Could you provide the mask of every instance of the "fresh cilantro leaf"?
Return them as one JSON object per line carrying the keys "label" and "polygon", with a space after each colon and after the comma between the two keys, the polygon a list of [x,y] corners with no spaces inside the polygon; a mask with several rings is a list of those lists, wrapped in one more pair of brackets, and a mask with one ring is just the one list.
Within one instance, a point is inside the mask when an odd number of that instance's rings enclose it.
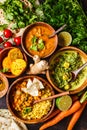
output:
{"label": "fresh cilantro leaf", "polygon": [[13,13],[8,13],[6,16],[7,19],[9,20],[13,20]]}
{"label": "fresh cilantro leaf", "polygon": [[21,21],[18,22],[18,27],[21,28],[25,27],[25,23]]}
{"label": "fresh cilantro leaf", "polygon": [[17,23],[15,23],[13,24],[11,29],[13,30],[18,28]]}
{"label": "fresh cilantro leaf", "polygon": [[33,36],[32,40],[32,44],[35,44],[37,40],[37,37],[35,36]]}
{"label": "fresh cilantro leaf", "polygon": [[1,31],[5,29],[5,27],[6,29],[8,25],[6,24],[2,24],[4,25],[0,25],[0,29]]}
{"label": "fresh cilantro leaf", "polygon": [[30,48],[30,50],[32,50],[37,51],[38,49],[37,50],[37,45],[36,44],[32,44]]}
{"label": "fresh cilantro leaf", "polygon": [[0,71],[4,73],[7,72],[8,72],[8,68],[4,68],[1,70]]}
{"label": "fresh cilantro leaf", "polygon": [[32,108],[30,107],[26,107],[25,109],[24,107],[23,113],[26,114],[27,114],[32,111]]}
{"label": "fresh cilantro leaf", "polygon": [[38,41],[37,48],[38,46],[38,50],[42,50],[45,46],[43,41],[44,40],[40,39]]}

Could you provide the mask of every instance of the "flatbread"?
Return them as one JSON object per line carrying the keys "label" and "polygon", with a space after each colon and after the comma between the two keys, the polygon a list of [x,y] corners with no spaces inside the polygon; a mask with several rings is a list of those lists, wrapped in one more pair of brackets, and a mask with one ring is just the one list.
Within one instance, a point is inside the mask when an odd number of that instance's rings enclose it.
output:
{"label": "flatbread", "polygon": [[10,61],[11,62],[12,62],[17,59],[23,59],[23,55],[20,49],[18,48],[15,48],[11,49],[8,53],[8,57]]}
{"label": "flatbread", "polygon": [[28,129],[24,123],[16,121],[15,119],[11,114],[8,109],[0,109],[0,130],[28,130]]}
{"label": "flatbread", "polygon": [[12,62],[11,67],[11,73],[16,76],[20,75],[25,69],[27,65],[25,60],[21,59],[16,59],[16,60]]}
{"label": "flatbread", "polygon": [[3,69],[7,69],[8,72],[10,72],[10,67],[11,63],[8,57],[5,57],[2,62],[2,65]]}

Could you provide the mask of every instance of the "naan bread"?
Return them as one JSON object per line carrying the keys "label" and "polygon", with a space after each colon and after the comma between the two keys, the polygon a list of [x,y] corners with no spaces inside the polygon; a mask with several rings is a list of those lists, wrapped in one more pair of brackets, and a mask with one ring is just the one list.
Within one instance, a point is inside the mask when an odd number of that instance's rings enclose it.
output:
{"label": "naan bread", "polygon": [[0,130],[28,130],[25,124],[21,122],[16,121],[9,111],[8,109],[0,109]]}

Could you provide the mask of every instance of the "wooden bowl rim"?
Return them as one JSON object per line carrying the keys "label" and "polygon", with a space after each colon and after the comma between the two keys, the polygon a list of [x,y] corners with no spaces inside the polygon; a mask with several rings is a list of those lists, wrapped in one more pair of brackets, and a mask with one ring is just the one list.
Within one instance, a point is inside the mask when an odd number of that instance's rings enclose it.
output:
{"label": "wooden bowl rim", "polygon": [[[81,54],[81,55],[85,60],[86,61],[87,61],[87,57],[86,53],[85,53],[81,50],[78,48],[71,46],[67,46],[69,47],[64,47],[55,52],[50,58],[49,61],[49,65],[51,61],[54,56],[58,53],[62,51],[70,50],[74,50]],[[49,70],[49,68],[46,72],[46,76],[48,80],[55,90],[59,92],[66,92],[64,91],[63,90],[59,88],[55,85],[54,84],[51,79],[50,77]],[[70,94],[76,94],[86,88],[87,84],[87,80],[85,80],[83,84],[78,88],[74,90],[68,92],[70,92]]]}
{"label": "wooden bowl rim", "polygon": [[6,100],[7,106],[11,113],[17,120],[27,124],[32,124],[39,123],[45,121],[46,118],[51,114],[54,109],[55,105],[55,99],[52,100],[52,105],[50,110],[46,116],[45,116],[41,119],[27,120],[21,119],[20,117],[16,117],[18,116],[13,112],[9,103],[9,95],[12,88],[13,86],[14,88],[14,85],[18,82],[19,82],[24,79],[32,78],[36,78],[43,82],[45,82],[47,85],[47,87],[48,85],[51,90],[53,96],[54,95],[54,91],[52,87],[49,83],[50,82],[46,82],[48,81],[43,78],[35,75],[27,75],[29,76],[24,76],[19,78],[13,82],[10,86],[10,88],[9,88],[6,96]]}
{"label": "wooden bowl rim", "polygon": [[[21,41],[22,45],[21,43],[22,48],[26,54],[32,58],[33,58],[34,55],[30,54],[26,49],[24,45],[24,41],[23,43],[25,36],[26,32],[27,34],[28,29],[33,27],[36,26],[40,25],[44,25],[51,29],[51,30],[55,32],[55,30],[52,26],[47,23],[43,22],[36,22],[34,23],[33,23],[27,26],[24,31],[22,35]],[[40,58],[46,58],[53,54],[57,47],[58,43],[58,38],[57,34],[54,36],[55,40],[55,45],[54,49],[51,53],[46,56]]]}
{"label": "wooden bowl rim", "polygon": [[5,84],[5,89],[1,91],[0,92],[0,99],[1,97],[2,99],[3,95],[4,97],[7,92],[9,85],[8,79],[5,77],[5,75],[0,72],[0,76],[3,81]]}

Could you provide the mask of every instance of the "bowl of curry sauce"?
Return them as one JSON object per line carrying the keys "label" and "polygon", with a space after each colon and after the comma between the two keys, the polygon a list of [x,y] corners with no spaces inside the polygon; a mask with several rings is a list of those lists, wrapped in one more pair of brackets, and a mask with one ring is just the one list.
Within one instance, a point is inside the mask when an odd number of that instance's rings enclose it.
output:
{"label": "bowl of curry sauce", "polygon": [[31,24],[26,27],[23,33],[22,38],[22,47],[24,51],[28,56],[33,57],[35,55],[39,55],[41,59],[42,58],[45,58],[49,56],[56,50],[58,43],[58,39],[57,35],[53,36],[55,37],[49,38],[49,34],[50,35],[54,32],[55,32],[54,28],[48,24],[43,22],[37,22],[32,24]]}

